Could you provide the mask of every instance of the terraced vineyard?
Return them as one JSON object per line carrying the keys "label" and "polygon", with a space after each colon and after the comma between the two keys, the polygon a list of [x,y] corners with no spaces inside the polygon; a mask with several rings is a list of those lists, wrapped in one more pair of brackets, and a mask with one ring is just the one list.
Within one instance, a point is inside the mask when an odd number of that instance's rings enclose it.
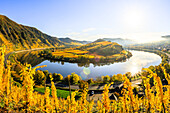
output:
{"label": "terraced vineyard", "polygon": [[131,57],[132,55],[131,53],[123,49],[122,46],[114,42],[102,41],[96,41],[92,43],[91,43],[81,46],[70,48],[65,49],[61,49],[45,50],[40,53],[40,56],[46,58],[46,59],[50,59],[62,61],[75,62],[93,62],[91,63],[100,62],[108,62],[121,61],[126,59],[127,58]]}

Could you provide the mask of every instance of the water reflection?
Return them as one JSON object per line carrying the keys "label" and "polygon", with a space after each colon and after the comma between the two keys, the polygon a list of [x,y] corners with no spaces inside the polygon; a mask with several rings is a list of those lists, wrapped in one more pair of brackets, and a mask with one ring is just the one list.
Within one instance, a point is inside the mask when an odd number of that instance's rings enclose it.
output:
{"label": "water reflection", "polygon": [[[39,51],[32,51],[22,52],[15,55],[18,61],[19,61],[23,64],[26,63],[30,64],[34,67],[42,62],[46,60],[46,59],[43,58],[38,55],[39,54],[41,50]],[[98,63],[100,62],[93,63],[93,65],[94,67],[99,66],[109,65],[119,62],[126,62],[126,60],[121,60],[123,61],[113,61],[115,62],[111,61],[108,61],[104,63]],[[79,66],[77,67],[90,67],[90,64],[92,63],[88,62],[83,62],[79,63],[73,63],[76,64]],[[63,65],[68,62],[61,61],[51,60],[52,59],[48,60],[52,63],[58,63],[62,65]],[[99,59],[97,58],[94,60],[98,61]]]}
{"label": "water reflection", "polygon": [[[86,62],[76,63],[74,63],[70,62],[73,64],[77,64],[79,68],[80,67],[90,67],[90,64],[93,64],[94,67],[99,66],[109,65],[120,62],[125,62],[129,59],[120,61],[116,61],[112,62],[114,61],[110,61],[103,63],[98,62],[94,63]],[[61,61],[51,60],[51,59],[47,61],[50,61],[52,63],[61,63],[59,64],[64,65],[64,63],[69,63],[67,62]],[[38,64],[37,63],[37,65],[38,65]]]}
{"label": "water reflection", "polygon": [[15,55],[16,59],[22,63],[22,64],[27,63],[32,65],[33,67],[39,64],[45,60],[46,59],[44,59],[40,57],[38,56],[40,55],[38,55],[41,50],[37,51],[30,51],[18,53]]}
{"label": "water reflection", "polygon": [[95,79],[96,77],[104,75],[112,75],[120,73],[123,74],[127,72],[132,72],[130,73],[134,74],[140,71],[144,67],[148,67],[151,65],[159,65],[161,62],[161,57],[153,53],[138,51],[130,51],[133,55],[132,57],[125,62],[118,62],[113,64],[111,63],[98,64],[84,63],[83,64],[77,63],[59,62],[51,62],[47,60],[43,61],[42,63],[38,64],[38,66],[42,65],[46,65],[48,66],[41,69],[39,70],[47,70],[52,73],[59,73],[63,75],[64,77],[74,72],[82,77],[82,79],[93,78]]}

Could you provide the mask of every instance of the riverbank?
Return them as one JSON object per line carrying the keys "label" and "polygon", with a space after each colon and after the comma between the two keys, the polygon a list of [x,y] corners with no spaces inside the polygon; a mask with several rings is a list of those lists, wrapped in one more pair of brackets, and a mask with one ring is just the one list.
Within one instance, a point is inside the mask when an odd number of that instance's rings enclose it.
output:
{"label": "riverbank", "polygon": [[106,56],[95,54],[89,54],[88,51],[72,50],[58,50],[54,52],[51,51],[53,50],[44,50],[46,51],[42,51],[39,55],[41,55],[39,56],[47,60],[53,61],[54,62],[58,61],[62,62],[77,63],[84,63],[84,65],[91,63],[96,64],[98,64],[105,63],[103,64],[112,63],[118,62],[125,61],[133,55],[128,51],[123,50],[122,52],[108,56]]}
{"label": "riverbank", "polygon": [[170,64],[170,54],[166,53],[162,51],[156,50],[147,49],[137,48],[128,47],[127,49],[134,50],[142,51],[154,53],[158,55],[162,58],[162,63],[166,63],[166,62]]}
{"label": "riverbank", "polygon": [[83,80],[92,78],[95,79],[98,77],[102,76],[111,75],[124,74],[127,72],[131,72],[132,74],[133,75],[139,72],[140,72],[143,67],[147,68],[148,67],[151,65],[158,65],[160,64],[162,59],[158,55],[151,53],[139,51],[130,51],[133,55],[132,57],[123,62],[109,63],[108,64],[102,63],[95,64],[89,63],[83,64],[85,63],[77,63],[59,62],[53,62],[46,60],[36,66],[46,65],[48,66],[40,69],[38,69],[43,71],[48,70],[50,74],[51,73],[59,73],[65,77],[70,74],[74,72],[82,77]]}

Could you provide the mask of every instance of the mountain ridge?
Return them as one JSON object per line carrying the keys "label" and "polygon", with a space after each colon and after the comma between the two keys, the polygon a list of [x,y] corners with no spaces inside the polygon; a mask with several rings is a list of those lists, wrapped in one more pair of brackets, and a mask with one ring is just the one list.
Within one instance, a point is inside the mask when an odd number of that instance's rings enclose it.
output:
{"label": "mountain ridge", "polygon": [[0,44],[3,45],[8,46],[8,49],[16,50],[27,49],[37,48],[48,47],[55,47],[64,45],[64,43],[60,41],[57,37],[53,37],[44,33],[37,29],[38,28],[23,25],[19,24],[14,21],[10,19],[6,16],[2,15],[0,15]]}

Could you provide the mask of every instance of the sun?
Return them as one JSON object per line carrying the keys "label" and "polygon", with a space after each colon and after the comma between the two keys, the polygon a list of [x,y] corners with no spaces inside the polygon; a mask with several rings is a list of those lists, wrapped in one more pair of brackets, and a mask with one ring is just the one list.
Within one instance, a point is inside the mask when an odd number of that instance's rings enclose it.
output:
{"label": "sun", "polygon": [[145,17],[143,12],[137,9],[132,9],[134,10],[127,10],[126,14],[125,12],[124,21],[126,23],[124,23],[127,28],[130,29],[138,29],[142,27],[143,27],[145,21],[144,17]]}

